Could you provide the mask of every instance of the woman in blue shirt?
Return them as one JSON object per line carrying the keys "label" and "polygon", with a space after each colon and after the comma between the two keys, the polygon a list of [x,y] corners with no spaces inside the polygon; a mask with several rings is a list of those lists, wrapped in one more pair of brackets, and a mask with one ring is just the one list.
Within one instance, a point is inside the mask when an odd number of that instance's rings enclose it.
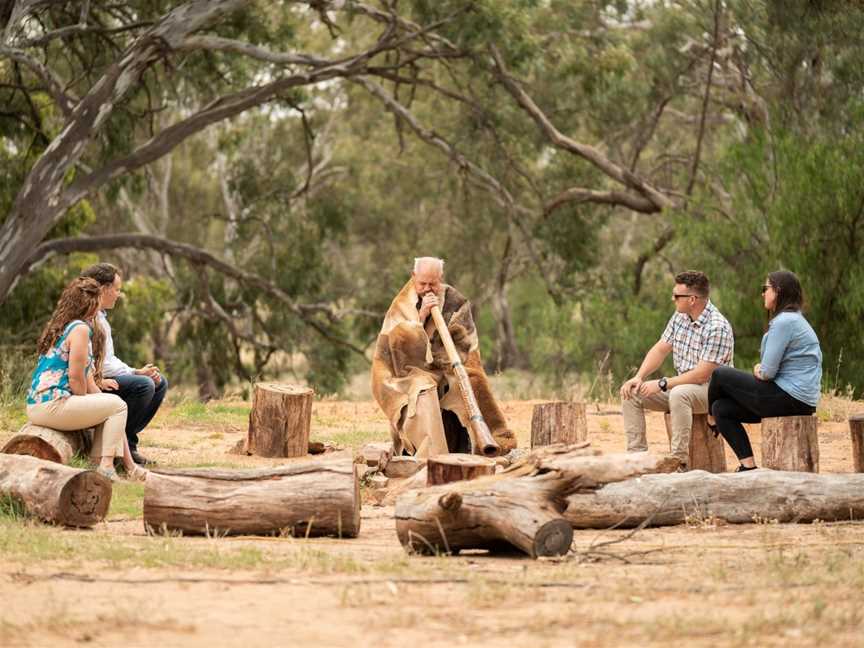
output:
{"label": "woman in blue shirt", "polygon": [[708,390],[709,412],[709,427],[720,433],[734,451],[740,462],[737,472],[756,469],[752,448],[743,423],[757,423],[764,417],[807,415],[814,413],[820,396],[822,355],[818,339],[813,329],[801,313],[804,298],[800,283],[794,272],[778,271],[769,274],[762,290],[764,305],[769,314],[769,325],[761,344],[761,362],[755,366],[752,374],[726,367],[720,367],[713,372]]}
{"label": "woman in blue shirt", "polygon": [[39,357],[27,396],[27,417],[33,424],[63,431],[73,431],[94,427],[91,458],[97,465],[96,471],[112,480],[118,479],[113,465],[115,458],[121,459],[131,480],[146,479],[147,471],[136,466],[132,459],[125,436],[127,406],[117,395],[101,393],[94,376],[99,373],[104,353],[104,342],[100,329],[92,324],[100,306],[100,286],[95,280],[88,278],[76,278],[65,288],[50,319],[40,337],[37,346]]}

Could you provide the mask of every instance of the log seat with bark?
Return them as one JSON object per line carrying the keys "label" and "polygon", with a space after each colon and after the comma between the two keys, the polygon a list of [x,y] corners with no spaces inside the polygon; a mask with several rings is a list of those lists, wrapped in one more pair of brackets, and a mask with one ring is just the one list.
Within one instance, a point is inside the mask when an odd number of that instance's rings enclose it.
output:
{"label": "log seat with bark", "polygon": [[348,458],[300,462],[280,467],[254,470],[218,470],[210,469],[152,470],[146,480],[144,499],[144,523],[147,530],[153,532],[179,531],[185,534],[260,535],[289,534],[299,537],[316,536],[357,537],[360,527],[360,508],[359,483],[353,462]]}
{"label": "log seat with bark", "polygon": [[482,476],[493,475],[495,471],[496,463],[494,459],[472,454],[458,453],[450,453],[433,456],[427,459],[427,485],[432,486],[458,481],[475,479]]}
{"label": "log seat with bark", "polygon": [[514,547],[533,557],[562,555],[568,552],[572,541],[572,528],[562,515],[566,495],[582,489],[594,489],[600,484],[651,472],[675,470],[678,460],[654,457],[646,453],[619,454],[593,457],[594,451],[583,447],[550,447],[520,460],[500,474],[409,491],[398,497],[395,511],[397,536],[407,551],[423,553],[456,553],[465,549],[496,549]]}
{"label": "log seat with bark", "polygon": [[759,519],[792,522],[859,520],[864,516],[864,474],[839,474],[823,475],[811,473],[760,469],[741,473],[714,474],[703,471],[650,475],[606,485],[593,492],[578,492],[567,496],[567,507],[563,515],[575,529],[621,527],[635,527],[647,521],[646,526],[676,525],[715,518],[731,523],[751,523]]}
{"label": "log seat with bark", "polygon": [[819,472],[818,418],[814,415],[807,416],[791,416],[763,418],[761,423],[762,439],[762,466],[769,469],[788,471]]}
{"label": "log seat with bark", "polygon": [[245,446],[246,453],[266,457],[296,457],[305,456],[308,451],[314,390],[293,385],[273,383],[255,383],[253,402],[249,417],[248,437]]}
{"label": "log seat with bark", "polygon": [[534,405],[532,413],[531,430],[531,448],[559,444],[574,444],[585,441],[587,437],[587,425],[586,408],[584,403],[570,402],[552,402]]}
{"label": "log seat with bark", "polygon": [[110,503],[112,492],[111,481],[94,471],[71,468],[60,463],[17,454],[0,454],[0,494],[13,497],[21,502],[28,513],[47,522],[74,527],[89,527],[105,519]]}
{"label": "log seat with bark", "polygon": [[[692,470],[703,470],[714,473],[726,472],[727,468],[724,442],[721,436],[715,436],[708,427],[708,419],[707,414],[692,414],[692,421],[691,435],[689,447],[689,460],[688,467]],[[666,412],[664,419],[671,452],[672,435],[671,415]]]}
{"label": "log seat with bark", "polygon": [[88,429],[76,431],[61,431],[27,423],[0,449],[0,453],[27,455],[48,461],[66,464],[77,454],[88,454],[92,443],[92,430]]}

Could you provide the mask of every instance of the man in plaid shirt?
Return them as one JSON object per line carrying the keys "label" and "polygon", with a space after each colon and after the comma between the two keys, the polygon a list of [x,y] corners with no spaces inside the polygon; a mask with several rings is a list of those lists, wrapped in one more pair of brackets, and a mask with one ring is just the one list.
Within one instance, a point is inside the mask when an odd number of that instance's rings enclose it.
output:
{"label": "man in plaid shirt", "polygon": [[[709,280],[703,272],[686,271],[676,275],[672,298],[676,309],[660,339],[648,352],[635,376],[623,384],[620,391],[628,452],[647,451],[644,410],[670,412],[672,453],[681,462],[679,470],[686,470],[689,462],[689,451],[693,414],[708,414],[708,383],[715,368],[722,365],[732,365],[734,342],[733,332],[729,323],[709,300]],[[671,350],[677,376],[646,381],[645,378],[660,368]]]}

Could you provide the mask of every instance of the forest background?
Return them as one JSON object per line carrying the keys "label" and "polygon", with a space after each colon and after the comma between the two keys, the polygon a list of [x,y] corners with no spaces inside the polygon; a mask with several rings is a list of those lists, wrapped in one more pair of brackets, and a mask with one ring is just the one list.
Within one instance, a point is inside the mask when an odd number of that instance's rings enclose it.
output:
{"label": "forest background", "polygon": [[6,0],[0,4],[0,389],[3,399],[22,400],[35,360],[35,342],[64,284],[92,261],[111,260],[125,272],[125,296],[111,316],[119,356],[132,365],[157,362],[174,384],[190,385],[205,400],[274,376],[307,381],[323,394],[343,392],[353,376],[363,375],[385,309],[409,275],[414,255],[444,257],[448,280],[472,299],[488,371],[526,371],[553,389],[580,384],[588,397],[601,398],[634,371],[672,312],[671,279],[682,269],[703,269],[712,280],[712,299],[736,329],[736,366],[755,363],[766,321],[758,292],[767,272],[785,267],[799,274],[808,297],[807,315],[823,343],[825,389],[860,396],[864,388],[864,127],[864,5],[852,0],[503,0],[244,2],[240,0],[132,1]]}

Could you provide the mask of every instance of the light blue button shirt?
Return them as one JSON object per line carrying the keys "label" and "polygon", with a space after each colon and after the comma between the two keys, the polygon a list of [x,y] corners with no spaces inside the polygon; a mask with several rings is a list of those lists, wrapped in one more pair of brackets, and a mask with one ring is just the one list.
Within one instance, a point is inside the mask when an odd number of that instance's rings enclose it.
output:
{"label": "light blue button shirt", "polygon": [[782,312],[771,320],[767,333],[763,336],[761,346],[761,374],[764,379],[771,380],[786,393],[800,401],[815,407],[818,402],[821,391],[822,363],[822,354],[819,341],[814,330],[800,312]]}

